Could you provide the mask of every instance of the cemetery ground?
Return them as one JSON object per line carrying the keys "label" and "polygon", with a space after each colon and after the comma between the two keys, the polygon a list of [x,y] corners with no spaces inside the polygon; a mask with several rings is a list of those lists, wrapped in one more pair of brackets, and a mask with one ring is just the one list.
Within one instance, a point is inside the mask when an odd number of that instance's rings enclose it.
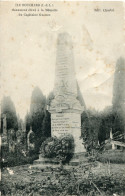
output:
{"label": "cemetery ground", "polygon": [[[77,196],[111,196],[109,195],[116,196],[125,196],[125,163],[111,163],[106,158],[104,162],[102,159],[102,162],[96,160],[94,161],[81,161],[78,166],[65,165],[62,167],[59,165],[53,168],[52,165],[48,165],[48,167],[40,164],[37,168],[35,164],[30,164],[12,167],[6,167],[2,169],[2,181],[1,185],[2,195],[11,196],[37,196],[41,195],[46,196],[68,196],[72,195]],[[125,153],[121,152],[123,157],[121,162],[123,162],[125,158]],[[105,158],[105,153],[103,157]]]}

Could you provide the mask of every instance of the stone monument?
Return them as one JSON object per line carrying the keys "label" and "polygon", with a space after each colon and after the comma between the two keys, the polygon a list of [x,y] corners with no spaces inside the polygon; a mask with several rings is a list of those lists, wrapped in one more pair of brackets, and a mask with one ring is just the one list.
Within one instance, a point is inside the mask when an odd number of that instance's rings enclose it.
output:
{"label": "stone monument", "polygon": [[73,47],[71,38],[68,33],[62,33],[58,35],[57,44],[56,66],[55,75],[54,95],[54,99],[53,99],[48,107],[48,110],[51,114],[51,135],[59,137],[61,135],[70,134],[74,137],[75,143],[75,153],[85,152],[85,149],[80,138],[81,134],[81,113],[82,113],[84,109],[77,98],[77,81],[75,77],[74,63],[73,54]]}

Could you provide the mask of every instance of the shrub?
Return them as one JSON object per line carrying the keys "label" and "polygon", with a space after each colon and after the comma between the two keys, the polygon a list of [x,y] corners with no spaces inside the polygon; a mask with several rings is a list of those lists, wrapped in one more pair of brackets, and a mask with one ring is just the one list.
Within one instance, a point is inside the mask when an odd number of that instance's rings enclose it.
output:
{"label": "shrub", "polygon": [[49,137],[51,138],[47,138],[42,144],[40,148],[40,152],[44,157],[51,158],[55,157],[54,152],[54,146],[57,145],[58,141],[59,140],[55,137]]}
{"label": "shrub", "polygon": [[44,157],[49,158],[54,158],[58,160],[59,162],[62,161],[63,163],[68,162],[69,162],[69,161],[72,157],[74,153],[74,147],[75,147],[74,143],[74,139],[72,135],[64,135],[66,136],[62,136],[58,138],[57,137],[53,137],[49,138],[42,143],[40,150],[40,152]]}

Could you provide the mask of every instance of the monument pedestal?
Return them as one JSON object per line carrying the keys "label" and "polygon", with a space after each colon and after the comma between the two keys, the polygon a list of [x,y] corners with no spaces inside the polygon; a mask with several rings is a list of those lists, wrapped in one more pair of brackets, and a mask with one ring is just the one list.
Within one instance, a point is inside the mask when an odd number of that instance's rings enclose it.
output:
{"label": "monument pedestal", "polygon": [[82,143],[82,139],[80,139],[81,133],[81,116],[80,112],[76,110],[70,109],[71,110],[62,111],[62,113],[51,113],[51,134],[52,138],[54,136],[59,137],[63,135],[71,134],[73,136],[75,144],[75,153],[85,152],[85,149],[83,144]]}

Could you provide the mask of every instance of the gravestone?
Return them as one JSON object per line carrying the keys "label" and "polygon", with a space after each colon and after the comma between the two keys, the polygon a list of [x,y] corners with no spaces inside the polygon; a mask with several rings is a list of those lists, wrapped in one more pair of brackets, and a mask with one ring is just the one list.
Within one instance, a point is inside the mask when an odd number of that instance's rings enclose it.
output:
{"label": "gravestone", "polygon": [[73,52],[73,47],[71,37],[66,33],[62,33],[58,35],[57,46],[56,65],[55,76],[54,95],[54,99],[53,99],[48,107],[48,110],[51,114],[51,134],[52,136],[56,136],[58,137],[62,135],[70,134],[74,137],[75,143],[75,153],[85,152],[85,149],[80,138],[81,134],[81,113],[82,113],[84,109],[77,98],[77,81],[75,75],[74,63]]}
{"label": "gravestone", "polygon": [[34,150],[35,146],[34,138],[35,136],[33,130],[32,132],[32,127],[30,127],[30,130],[27,135],[27,140],[28,150],[31,151],[29,150]]}
{"label": "gravestone", "polygon": [[4,114],[2,115],[3,123],[3,127],[2,140],[2,146],[3,146],[7,147],[8,145],[8,140],[7,127],[7,121],[6,114]]}

